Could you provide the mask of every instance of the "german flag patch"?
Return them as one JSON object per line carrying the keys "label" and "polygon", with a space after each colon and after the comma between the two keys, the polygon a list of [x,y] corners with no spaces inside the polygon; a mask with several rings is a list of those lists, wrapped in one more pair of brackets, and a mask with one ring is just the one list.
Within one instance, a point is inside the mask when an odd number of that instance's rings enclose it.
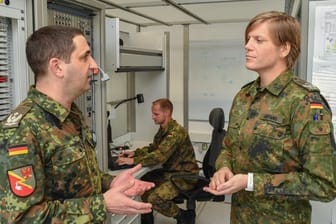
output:
{"label": "german flag patch", "polygon": [[323,105],[321,103],[317,102],[311,102],[310,105],[310,109],[323,109]]}
{"label": "german flag patch", "polygon": [[26,145],[20,145],[22,146],[18,146],[10,147],[8,150],[8,155],[11,156],[26,154],[28,153],[28,146]]}

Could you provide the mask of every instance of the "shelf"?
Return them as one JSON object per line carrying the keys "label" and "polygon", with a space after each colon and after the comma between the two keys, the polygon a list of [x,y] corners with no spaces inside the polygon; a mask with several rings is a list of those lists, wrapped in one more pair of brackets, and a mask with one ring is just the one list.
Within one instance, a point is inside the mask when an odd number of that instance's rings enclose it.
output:
{"label": "shelf", "polygon": [[[149,35],[142,33],[132,33],[127,39],[122,41],[123,45],[120,45],[121,41],[120,42],[119,18],[106,18],[106,48],[105,65],[107,70],[111,70],[115,72],[161,71],[165,70],[164,65],[164,55],[163,51],[164,41],[163,34],[157,35]],[[162,43],[158,42],[158,38],[162,39]]]}
{"label": "shelf", "polygon": [[120,47],[120,53],[136,54],[143,55],[157,56],[162,57],[162,51],[159,50],[149,49],[134,48],[128,47]]}
{"label": "shelf", "polygon": [[122,66],[118,68],[115,72],[133,72],[150,71],[163,71],[164,69],[163,67],[157,66]]}

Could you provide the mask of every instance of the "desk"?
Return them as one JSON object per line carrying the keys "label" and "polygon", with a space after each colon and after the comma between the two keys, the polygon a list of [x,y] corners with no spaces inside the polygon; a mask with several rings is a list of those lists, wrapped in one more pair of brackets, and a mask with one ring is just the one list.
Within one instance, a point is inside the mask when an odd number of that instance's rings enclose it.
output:
{"label": "desk", "polygon": [[[143,167],[137,172],[133,175],[136,178],[140,178],[145,174],[150,171],[155,169],[159,167],[160,166],[154,166],[152,167]],[[124,171],[128,169],[122,169],[120,170],[110,170],[107,172],[111,175],[115,176]]]}
{"label": "desk", "polygon": [[[113,214],[109,214],[106,223],[115,224],[141,224],[141,216],[139,215],[125,215]],[[140,178],[145,174],[150,171],[155,169],[159,167],[160,166],[155,166],[153,167],[142,167],[141,170],[140,170],[134,174],[134,177],[139,179]],[[121,170],[109,171],[108,173],[115,176],[122,172],[126,170],[127,169],[125,169]],[[140,201],[140,197],[136,197],[135,199]]]}

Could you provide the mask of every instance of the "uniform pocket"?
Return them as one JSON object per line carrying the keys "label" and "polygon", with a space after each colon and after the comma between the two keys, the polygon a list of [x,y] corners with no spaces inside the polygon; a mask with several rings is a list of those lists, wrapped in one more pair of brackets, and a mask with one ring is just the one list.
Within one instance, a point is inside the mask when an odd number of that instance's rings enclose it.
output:
{"label": "uniform pocket", "polygon": [[59,148],[55,154],[52,158],[52,160],[53,166],[60,167],[66,166],[79,161],[83,159],[85,155],[81,148],[84,148],[79,144],[73,144],[69,146],[65,146],[64,148]]}
{"label": "uniform pocket", "polygon": [[311,121],[309,125],[309,130],[312,135],[326,135],[330,133],[331,129],[329,122],[325,121]]}
{"label": "uniform pocket", "polygon": [[242,118],[237,116],[232,116],[232,118],[230,118],[230,121],[228,125],[228,130],[229,130],[236,135],[239,135],[240,128],[242,123]]}
{"label": "uniform pocket", "polygon": [[277,117],[261,116],[261,119],[256,122],[254,128],[253,132],[254,138],[252,142],[253,145],[250,150],[250,154],[255,160],[256,166],[259,166],[268,171],[281,170],[283,165],[282,163],[283,161],[286,148],[290,147],[290,136],[289,127],[283,119],[274,119]]}
{"label": "uniform pocket", "polygon": [[261,120],[256,122],[253,133],[260,136],[276,140],[280,140],[285,138],[286,136],[287,130],[287,126],[284,122],[284,119],[280,117],[273,116],[267,115],[261,115]]}
{"label": "uniform pocket", "polygon": [[59,198],[69,198],[74,196],[72,195],[78,194],[78,190],[90,186],[90,179],[88,178],[90,175],[86,161],[86,156],[81,142],[72,142],[72,144],[57,148],[52,158],[52,167],[49,174],[52,179],[48,181],[49,184],[53,184],[52,190],[52,194],[57,196]]}
{"label": "uniform pocket", "polygon": [[310,152],[315,153],[321,153],[321,152],[325,153],[326,151],[325,149],[330,147],[330,136],[332,128],[331,127],[330,123],[327,121],[323,121],[319,120],[321,121],[310,121],[309,124],[309,129],[310,137],[309,135],[310,145]]}

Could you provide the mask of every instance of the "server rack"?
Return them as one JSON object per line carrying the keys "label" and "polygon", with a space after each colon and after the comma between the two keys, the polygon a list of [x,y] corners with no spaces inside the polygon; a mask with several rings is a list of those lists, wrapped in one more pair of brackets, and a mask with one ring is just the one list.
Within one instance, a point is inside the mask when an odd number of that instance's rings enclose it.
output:
{"label": "server rack", "polygon": [[2,119],[9,114],[11,110],[15,108],[26,96],[29,86],[28,81],[27,64],[25,61],[24,45],[26,37],[26,19],[25,21],[26,6],[24,0],[18,1],[0,1],[0,119]]}

